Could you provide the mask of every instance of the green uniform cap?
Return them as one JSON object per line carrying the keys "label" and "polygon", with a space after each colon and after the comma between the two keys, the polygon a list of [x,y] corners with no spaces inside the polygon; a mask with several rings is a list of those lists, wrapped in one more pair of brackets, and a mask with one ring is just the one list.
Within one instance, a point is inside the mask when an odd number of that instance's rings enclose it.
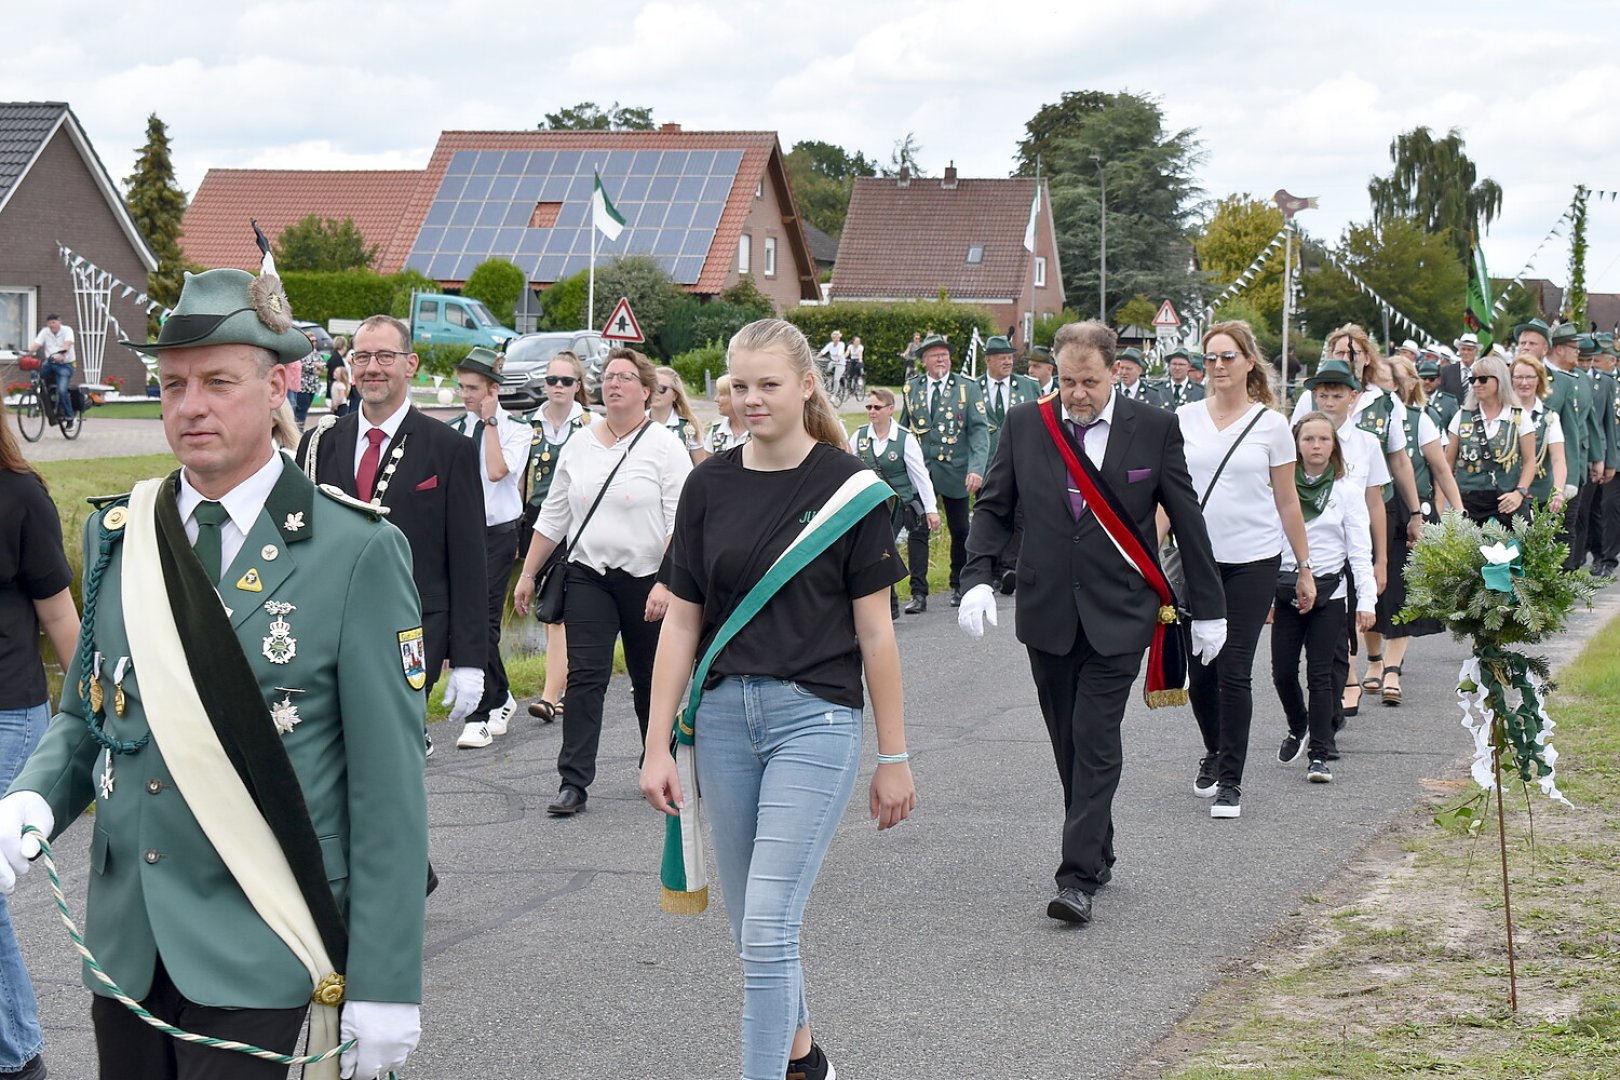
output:
{"label": "green uniform cap", "polygon": [[1317,385],[1330,384],[1346,385],[1357,391],[1361,390],[1361,384],[1344,360],[1330,358],[1321,363],[1315,375],[1305,381],[1304,385],[1306,389],[1314,389]]}
{"label": "green uniform cap", "polygon": [[1615,336],[1612,332],[1600,332],[1595,335],[1600,352],[1610,355],[1616,355]]}
{"label": "green uniform cap", "polygon": [[949,343],[943,336],[936,334],[929,334],[922,339],[918,346],[915,355],[920,358],[931,348],[943,348],[949,351]]}
{"label": "green uniform cap", "polygon": [[1164,355],[1166,363],[1178,356],[1182,357],[1191,361],[1191,353],[1185,346],[1179,346]]}
{"label": "green uniform cap", "polygon": [[1594,356],[1602,352],[1598,339],[1598,335],[1593,333],[1579,335],[1577,341],[1579,356]]}
{"label": "green uniform cap", "polygon": [[1116,361],[1125,360],[1135,363],[1140,369],[1145,367],[1140,351],[1134,347],[1127,347],[1116,354]]}
{"label": "green uniform cap", "polygon": [[504,365],[504,358],[486,347],[474,347],[466,357],[456,364],[457,371],[466,371],[481,375],[498,383],[501,381],[501,371]]}
{"label": "green uniform cap", "polygon": [[1029,354],[1029,362],[1040,362],[1050,364],[1054,364],[1052,357],[1050,347],[1040,345],[1030,347]]}
{"label": "green uniform cap", "polygon": [[1201,372],[1206,370],[1204,358],[1201,353],[1190,353],[1188,357],[1190,365]]}
{"label": "green uniform cap", "polygon": [[988,338],[985,343],[985,355],[1011,354],[1016,352],[1006,336],[996,335]]}
{"label": "green uniform cap", "polygon": [[1551,329],[1549,342],[1554,345],[1574,342],[1578,341],[1581,335],[1577,326],[1572,323],[1562,323]]}
{"label": "green uniform cap", "polygon": [[222,268],[195,274],[185,272],[181,296],[154,341],[142,342],[123,340],[120,344],[143,351],[230,344],[257,346],[276,353],[280,363],[295,363],[313,351],[309,338],[291,325],[291,305],[276,274],[254,275],[238,269]]}
{"label": "green uniform cap", "polygon": [[1530,330],[1542,336],[1546,341],[1551,342],[1552,336],[1548,326],[1544,321],[1538,318],[1534,318],[1525,323],[1516,325],[1513,329],[1513,335],[1515,342],[1524,330]]}
{"label": "green uniform cap", "polygon": [[1425,360],[1417,365],[1417,372],[1421,378],[1436,378],[1440,376],[1441,372],[1440,366],[1436,361],[1430,360]]}

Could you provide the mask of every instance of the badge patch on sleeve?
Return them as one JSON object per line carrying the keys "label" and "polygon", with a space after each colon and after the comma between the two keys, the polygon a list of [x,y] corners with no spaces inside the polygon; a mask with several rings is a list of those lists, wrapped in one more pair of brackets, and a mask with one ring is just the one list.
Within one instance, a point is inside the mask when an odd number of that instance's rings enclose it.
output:
{"label": "badge patch on sleeve", "polygon": [[415,690],[422,690],[426,683],[425,648],[423,628],[418,627],[398,632],[397,636],[404,676],[409,686]]}

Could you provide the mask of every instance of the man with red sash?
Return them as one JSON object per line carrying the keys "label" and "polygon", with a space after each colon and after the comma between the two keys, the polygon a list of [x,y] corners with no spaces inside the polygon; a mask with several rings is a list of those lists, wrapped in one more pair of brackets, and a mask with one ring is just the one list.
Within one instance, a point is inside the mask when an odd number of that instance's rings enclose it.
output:
{"label": "man with red sash", "polygon": [[[959,623],[972,638],[982,637],[984,620],[996,625],[995,564],[1021,509],[1025,539],[1017,570],[1016,635],[1025,644],[1064,791],[1065,815],[1056,894],[1046,914],[1066,922],[1089,923],[1095,891],[1111,879],[1114,860],[1111,806],[1122,768],[1121,721],[1146,649],[1150,658],[1145,690],[1150,706],[1186,703],[1182,626],[1190,620],[1190,648],[1208,663],[1225,643],[1225,597],[1184,456],[1176,415],[1115,393],[1110,369],[1116,335],[1100,322],[1088,321],[1060,327],[1051,350],[1058,366],[1058,392],[1010,411],[972,518]],[[1157,560],[1155,516],[1162,506],[1177,537],[1187,578],[1186,596],[1175,597]]]}

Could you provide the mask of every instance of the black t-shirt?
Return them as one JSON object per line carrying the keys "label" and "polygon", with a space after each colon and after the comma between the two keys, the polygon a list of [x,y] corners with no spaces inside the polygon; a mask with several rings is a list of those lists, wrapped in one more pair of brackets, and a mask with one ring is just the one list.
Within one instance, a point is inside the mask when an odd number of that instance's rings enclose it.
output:
{"label": "black t-shirt", "polygon": [[[819,442],[797,469],[763,472],[743,467],[743,445],[712,456],[691,472],[679,503],[668,565],[668,586],[677,597],[704,606],[699,658],[724,620],[804,527],[806,522],[847,479],[866,467],[848,452]],[[855,633],[852,600],[886,589],[906,575],[894,544],[889,506],[879,505],[790,580],[724,648],[711,667],[708,687],[729,675],[762,675],[792,681],[827,701],[855,708],[864,706],[861,664]]]}
{"label": "black t-shirt", "polygon": [[33,601],[54,596],[72,582],[72,572],[65,558],[59,516],[42,482],[33,474],[0,469],[0,709],[25,709],[48,701],[48,691],[39,644],[39,628]]}

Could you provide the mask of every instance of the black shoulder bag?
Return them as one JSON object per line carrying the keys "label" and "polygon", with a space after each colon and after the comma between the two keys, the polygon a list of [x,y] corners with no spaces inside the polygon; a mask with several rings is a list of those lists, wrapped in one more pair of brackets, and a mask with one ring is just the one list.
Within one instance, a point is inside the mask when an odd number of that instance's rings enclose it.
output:
{"label": "black shoulder bag", "polygon": [[575,545],[596,511],[618,471],[652,423],[648,420],[642,426],[619,461],[610,472],[571,541],[563,541],[558,544],[537,576],[535,599],[535,613],[540,623],[553,624],[562,622],[566,590],[566,568],[571,547]]}

